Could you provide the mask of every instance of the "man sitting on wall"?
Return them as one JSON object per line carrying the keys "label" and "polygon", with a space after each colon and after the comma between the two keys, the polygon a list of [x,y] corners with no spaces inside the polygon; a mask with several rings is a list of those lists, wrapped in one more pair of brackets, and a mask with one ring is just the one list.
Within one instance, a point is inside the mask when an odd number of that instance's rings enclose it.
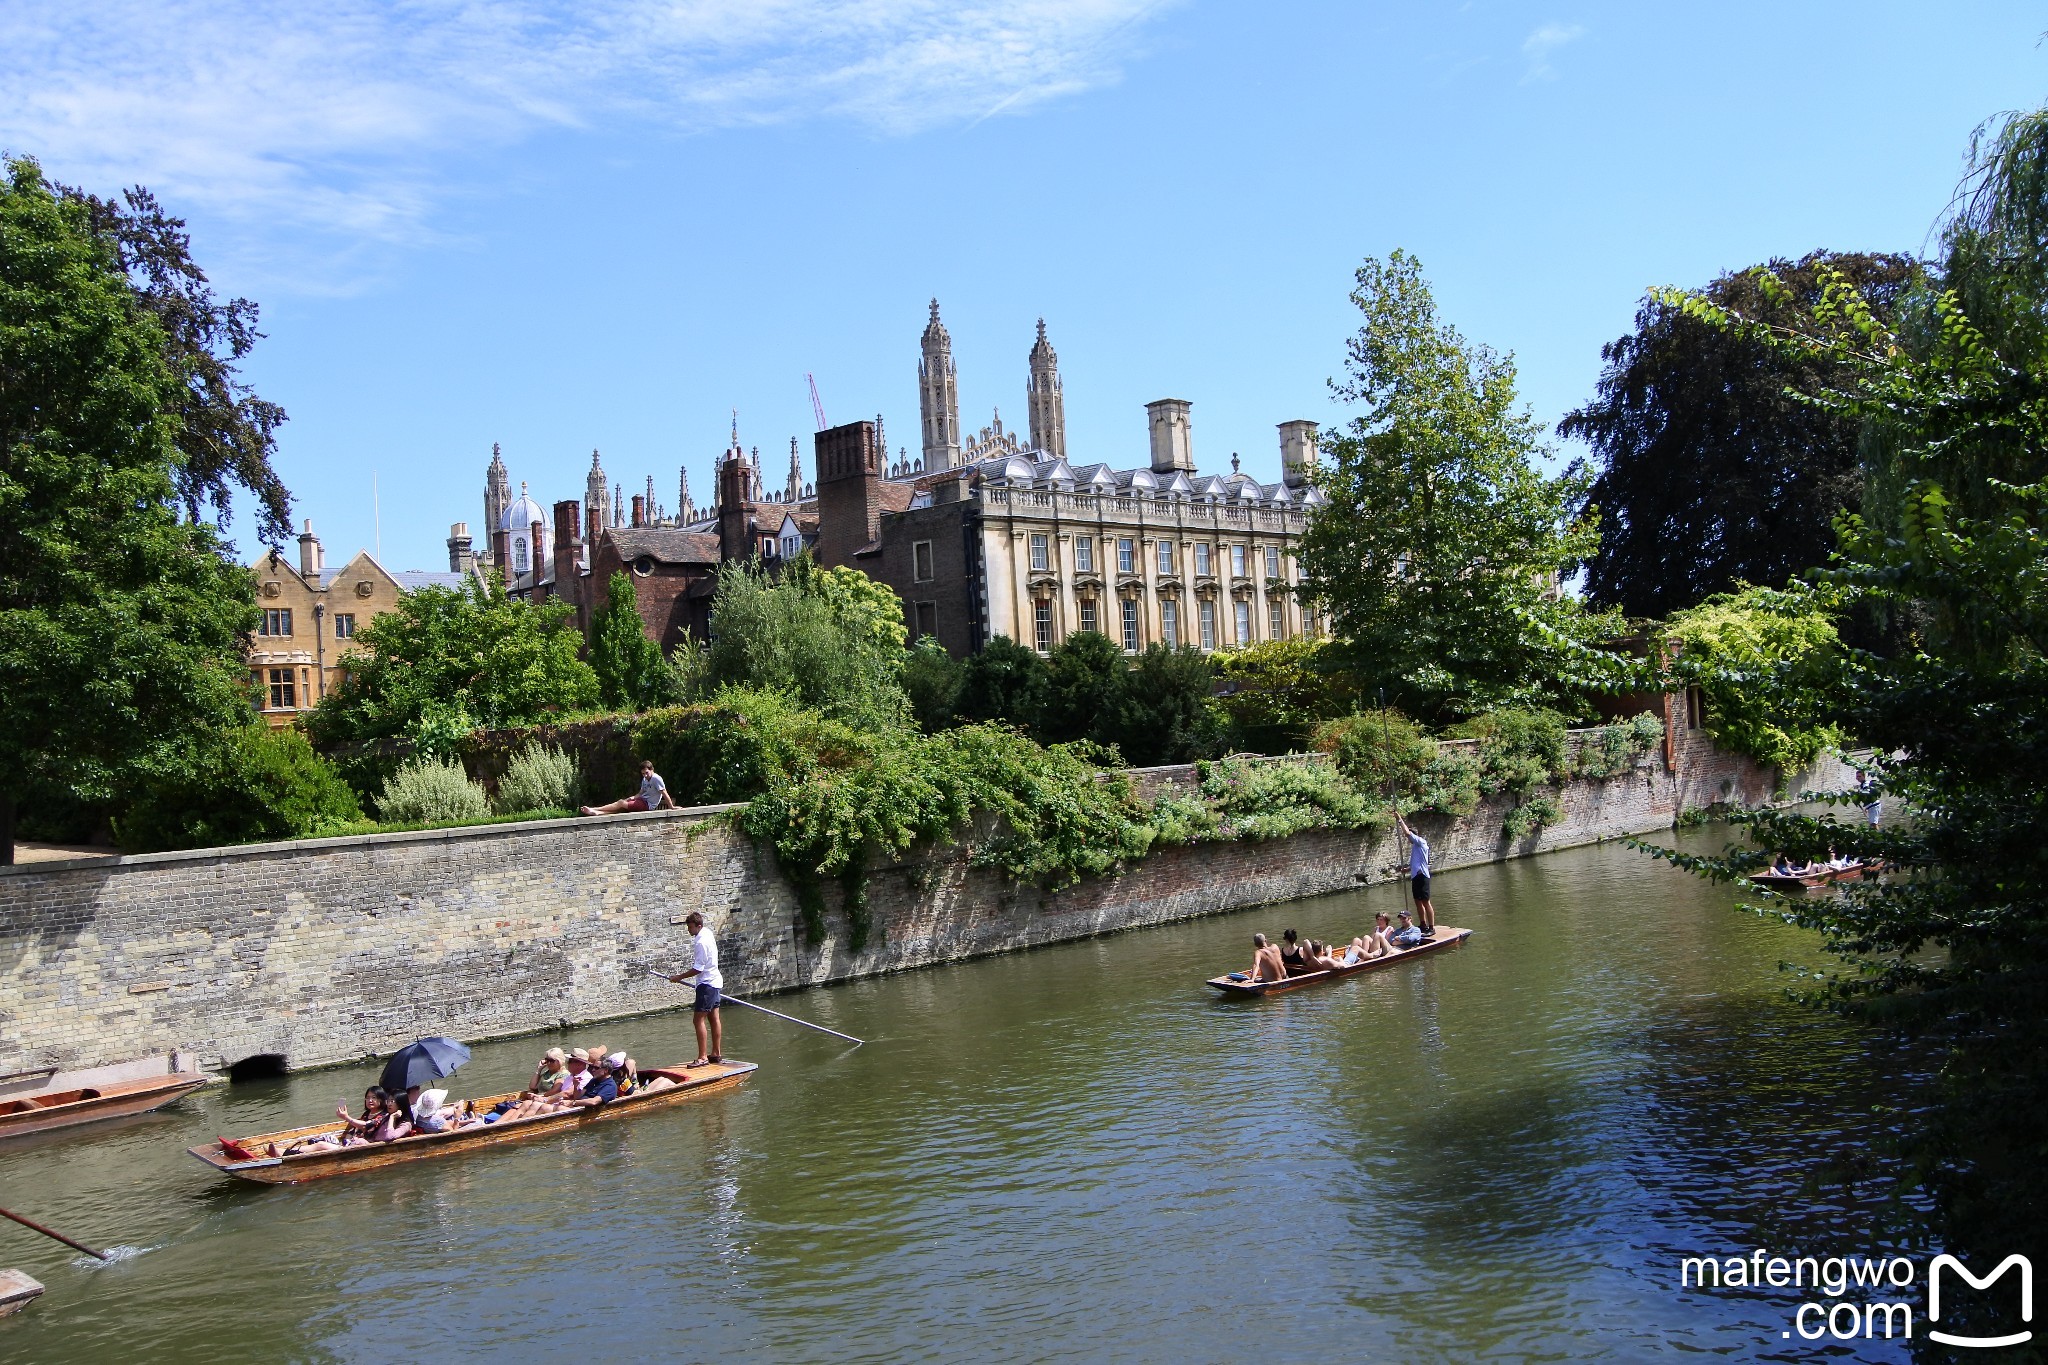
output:
{"label": "man sitting on wall", "polygon": [[579,806],[580,814],[588,816],[628,812],[642,812],[659,809],[674,808],[674,803],[670,797],[663,780],[655,771],[650,759],[641,762],[641,781],[639,791],[635,796],[615,801],[599,807]]}

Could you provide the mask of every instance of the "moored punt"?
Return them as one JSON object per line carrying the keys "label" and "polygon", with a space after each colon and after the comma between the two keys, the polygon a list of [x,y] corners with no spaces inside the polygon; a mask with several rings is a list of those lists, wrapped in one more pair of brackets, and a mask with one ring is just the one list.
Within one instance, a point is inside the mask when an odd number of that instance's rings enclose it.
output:
{"label": "moored punt", "polygon": [[56,1090],[0,1099],[0,1139],[151,1111],[207,1083],[211,1077],[190,1072],[176,1072],[142,1079]]}
{"label": "moored punt", "polygon": [[1232,980],[1228,975],[1210,979],[1207,984],[1228,996],[1255,997],[1291,991],[1398,964],[1462,943],[1473,932],[1468,929],[1439,926],[1435,938],[1416,946],[1346,967],[1306,973],[1275,981]]}
{"label": "moored punt", "polygon": [[[698,1067],[649,1068],[641,1070],[642,1088],[595,1108],[575,1108],[437,1133],[418,1134],[388,1142],[321,1148],[288,1156],[268,1156],[272,1144],[281,1151],[301,1139],[342,1132],[344,1125],[334,1122],[237,1139],[236,1146],[259,1155],[243,1160],[226,1153],[218,1141],[188,1149],[191,1155],[224,1174],[259,1183],[290,1184],[344,1175],[410,1160],[442,1156],[579,1125],[641,1113],[676,1100],[732,1087],[758,1068],[752,1063],[729,1060]],[[519,1099],[519,1091],[475,1098],[472,1105],[480,1115],[499,1102]],[[660,1077],[673,1081],[674,1085],[650,1091],[645,1083]]]}

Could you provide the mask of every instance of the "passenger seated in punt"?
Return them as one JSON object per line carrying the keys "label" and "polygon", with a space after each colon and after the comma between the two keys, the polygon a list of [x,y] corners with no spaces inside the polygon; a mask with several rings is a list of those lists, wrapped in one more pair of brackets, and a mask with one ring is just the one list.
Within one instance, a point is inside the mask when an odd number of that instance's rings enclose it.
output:
{"label": "passenger seated in punt", "polygon": [[1399,912],[1399,925],[1387,937],[1388,944],[1397,949],[1406,949],[1418,946],[1423,942],[1422,930],[1413,925],[1410,912],[1405,909]]}
{"label": "passenger seated in punt", "polygon": [[458,1110],[449,1104],[446,1090],[422,1090],[415,1103],[413,1113],[414,1132],[424,1134],[458,1130],[482,1124],[485,1120],[475,1114],[472,1105]]}
{"label": "passenger seated in punt", "polygon": [[1249,973],[1232,973],[1233,979],[1248,980],[1255,982],[1283,980],[1287,974],[1280,951],[1270,943],[1264,933],[1255,933],[1253,937],[1255,952],[1254,961]]}
{"label": "passenger seated in punt", "polygon": [[1288,927],[1283,933],[1284,946],[1278,951],[1286,975],[1291,976],[1302,975],[1310,970],[1306,951],[1298,939],[1297,930]]}
{"label": "passenger seated in punt", "polygon": [[359,1117],[350,1115],[344,1105],[338,1103],[336,1113],[344,1125],[339,1131],[321,1134],[295,1141],[281,1151],[274,1142],[268,1146],[269,1155],[275,1157],[293,1155],[308,1151],[389,1142],[409,1134],[413,1130],[391,1096],[379,1086],[372,1086],[365,1093],[364,1113]]}
{"label": "passenger seated in punt", "polygon": [[567,1055],[561,1048],[550,1048],[545,1053],[527,1090],[531,1093],[546,1093],[555,1089],[568,1076]]}
{"label": "passenger seated in punt", "polygon": [[1387,940],[1388,920],[1384,913],[1375,915],[1375,927],[1367,933],[1354,938],[1341,959],[1340,965],[1350,966],[1386,956],[1396,951]]}
{"label": "passenger seated in punt", "polygon": [[1309,972],[1334,970],[1343,965],[1321,941],[1312,939],[1308,941],[1307,959]]}

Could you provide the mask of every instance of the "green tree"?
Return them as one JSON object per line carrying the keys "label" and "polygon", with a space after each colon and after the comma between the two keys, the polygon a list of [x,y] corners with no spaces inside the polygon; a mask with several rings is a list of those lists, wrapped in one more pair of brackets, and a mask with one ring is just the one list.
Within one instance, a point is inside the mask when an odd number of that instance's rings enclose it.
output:
{"label": "green tree", "polygon": [[1718,595],[1670,618],[1663,633],[1681,643],[1676,672],[1682,680],[1700,687],[1706,704],[1706,723],[1718,744],[1789,772],[1810,765],[1824,749],[1840,745],[1844,737],[1819,709],[1812,681],[1837,666],[1831,656],[1841,645],[1836,622],[1842,595],[1795,582],[1782,589],[1744,587],[1738,592]]}
{"label": "green tree", "polygon": [[1081,631],[1072,633],[1051,652],[1048,661],[1048,691],[1043,717],[1046,740],[1062,742],[1085,740],[1104,745],[1121,744],[1129,729],[1131,666],[1116,643],[1099,632]]}
{"label": "green tree", "polygon": [[631,581],[624,573],[614,572],[607,586],[606,600],[592,614],[587,657],[596,676],[603,705],[617,709],[642,710],[681,701],[678,675],[664,660],[658,643],[647,636]]}
{"label": "green tree", "polygon": [[1319,482],[1329,500],[1311,516],[1300,550],[1306,596],[1328,607],[1346,660],[1367,688],[1381,688],[1410,713],[1439,719],[1550,699],[1587,645],[1611,628],[1558,592],[1559,578],[1597,546],[1597,526],[1573,516],[1589,482],[1577,467],[1547,478],[1537,464],[1547,453],[1537,423],[1518,403],[1512,358],[1470,343],[1440,317],[1418,261],[1398,250],[1385,262],[1367,258],[1352,296],[1365,321],[1348,346],[1346,380],[1331,382],[1336,395],[1365,409],[1327,447]]}
{"label": "green tree", "polygon": [[1007,723],[1028,734],[1039,734],[1043,729],[1049,692],[1047,664],[1037,653],[1005,636],[997,635],[964,661],[962,683],[954,705],[957,718],[972,721]]}
{"label": "green tree", "polygon": [[362,819],[356,797],[339,773],[313,750],[301,730],[273,729],[260,721],[204,737],[190,762],[144,779],[135,800],[113,823],[120,845],[132,853],[296,838],[328,831]]}
{"label": "green tree", "polygon": [[950,725],[964,675],[964,666],[929,634],[909,650],[903,671],[903,683],[913,715],[928,734]]}
{"label": "green tree", "polygon": [[1185,763],[1222,754],[1228,738],[1228,723],[1212,700],[1216,670],[1209,656],[1192,647],[1173,648],[1154,642],[1136,659],[1128,681],[1128,705],[1119,746],[1126,761],[1136,766]]}
{"label": "green tree", "polygon": [[1225,689],[1217,702],[1232,725],[1231,745],[1243,751],[1275,754],[1305,749],[1318,724],[1349,713],[1358,703],[1358,690],[1352,675],[1338,665],[1339,651],[1326,641],[1298,638],[1268,641],[1215,655],[1217,669]]}
{"label": "green tree", "polygon": [[[1861,507],[1860,423],[1850,415],[1810,400],[1840,378],[1819,356],[1795,357],[1735,332],[1707,325],[1652,296],[1640,306],[1632,332],[1605,346],[1596,399],[1565,417],[1557,430],[1592,446],[1598,470],[1586,499],[1600,514],[1601,542],[1584,567],[1587,599],[1641,617],[1660,617],[1748,583],[1774,588],[1826,560],[1834,545],[1833,517]],[[1889,316],[1922,275],[1917,261],[1904,255],[1815,252],[1796,262],[1772,261],[1767,268],[1786,284],[1790,296],[1777,304],[1766,300],[1749,270],[1723,275],[1704,294],[1722,306],[1760,317],[1791,317],[1818,302],[1823,269],[1848,278],[1874,311]]]}
{"label": "green tree", "polygon": [[[1751,848],[1720,859],[1671,858],[1734,880],[1781,848],[1801,858],[1833,847],[1887,863],[1891,876],[1780,909],[1786,920],[1815,929],[1848,962],[1819,998],[1905,1034],[1914,1053],[1940,1065],[1936,1095],[1907,1112],[1912,1169],[1934,1196],[1940,1245],[1972,1262],[2039,1250],[2048,1215],[2048,848],[2041,834],[2048,803],[2048,347],[2043,344],[2048,285],[2048,109],[1995,121],[1976,144],[1973,173],[1943,234],[1945,288],[1910,299],[1895,326],[1874,313],[1849,279],[1824,277],[1821,301],[1795,320],[1746,316],[1702,297],[1664,296],[1699,320],[1840,368],[1842,383],[1823,397],[1870,429],[1865,514],[1843,517],[1841,548],[1824,581],[1914,615],[1916,647],[1883,655],[1845,648],[1814,686],[1844,728],[1876,748],[1882,789],[1913,816],[1879,829],[1801,813],[1765,812],[1746,818]],[[1956,1309],[1963,1333],[1988,1309],[1966,1301]],[[1783,298],[1792,291],[1765,274],[1758,287]]]}
{"label": "green tree", "polygon": [[427,588],[404,594],[396,608],[360,626],[344,681],[324,697],[307,721],[314,742],[325,747],[345,742],[404,737],[415,740],[426,753],[444,754],[471,728],[534,724],[552,716],[593,707],[600,697],[596,672],[578,657],[580,637],[568,622],[574,608],[558,603],[539,605],[508,598],[501,589],[470,584],[461,589]]}
{"label": "green tree", "polygon": [[784,691],[828,716],[864,726],[899,725],[908,714],[908,701],[900,684],[905,655],[901,604],[892,591],[852,569],[819,570],[806,554],[787,563],[779,579],[766,576],[754,565],[731,563],[720,568],[704,675],[709,687],[736,687]]}
{"label": "green tree", "polygon": [[242,653],[255,619],[253,581],[229,560],[213,527],[179,520],[174,504],[179,469],[179,377],[167,367],[164,329],[135,299],[113,245],[96,232],[85,206],[56,195],[32,160],[15,160],[0,187],[0,860],[12,861],[16,807],[72,803],[111,813],[156,776],[190,769],[199,740],[252,718]]}

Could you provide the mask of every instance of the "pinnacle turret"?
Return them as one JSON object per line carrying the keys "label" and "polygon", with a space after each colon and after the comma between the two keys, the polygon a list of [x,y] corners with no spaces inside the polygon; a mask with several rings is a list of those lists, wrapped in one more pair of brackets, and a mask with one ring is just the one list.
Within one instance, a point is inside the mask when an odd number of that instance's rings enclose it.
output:
{"label": "pinnacle turret", "polygon": [[922,336],[919,371],[920,414],[925,465],[934,470],[957,467],[960,462],[960,436],[957,382],[948,335],[939,318],[938,304],[935,298],[931,302],[930,320]]}
{"label": "pinnacle turret", "polygon": [[1030,443],[1035,448],[1056,458],[1066,457],[1063,393],[1055,352],[1048,341],[1045,320],[1039,318],[1036,341],[1028,357],[1027,408]]}

